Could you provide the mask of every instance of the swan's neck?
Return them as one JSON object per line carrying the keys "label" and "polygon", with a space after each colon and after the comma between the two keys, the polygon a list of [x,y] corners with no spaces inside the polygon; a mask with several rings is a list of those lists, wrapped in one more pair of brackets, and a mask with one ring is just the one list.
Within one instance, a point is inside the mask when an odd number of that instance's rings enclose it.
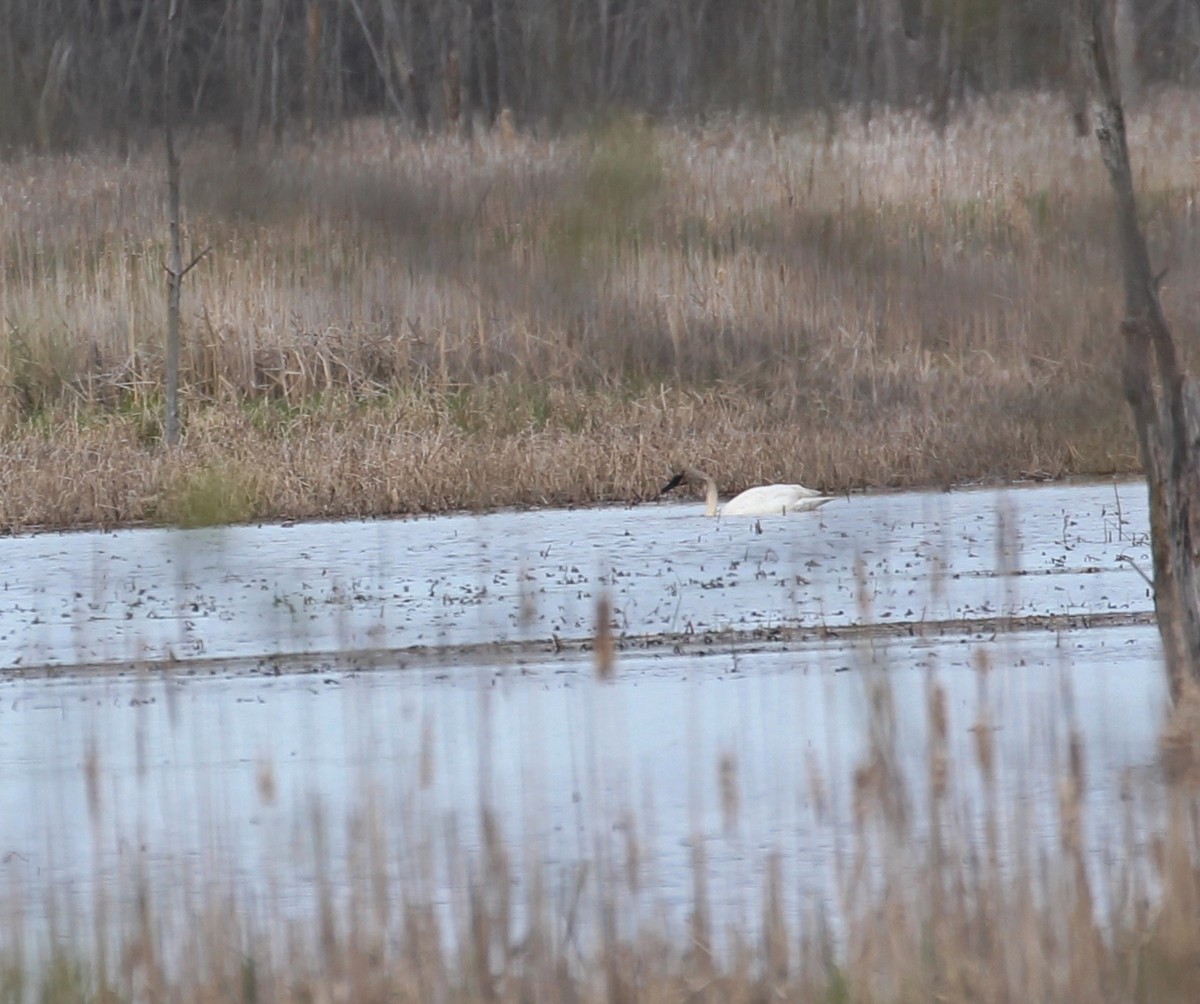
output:
{"label": "swan's neck", "polygon": [[717,516],[718,493],[716,484],[712,478],[705,476],[706,496],[706,516],[713,517]]}

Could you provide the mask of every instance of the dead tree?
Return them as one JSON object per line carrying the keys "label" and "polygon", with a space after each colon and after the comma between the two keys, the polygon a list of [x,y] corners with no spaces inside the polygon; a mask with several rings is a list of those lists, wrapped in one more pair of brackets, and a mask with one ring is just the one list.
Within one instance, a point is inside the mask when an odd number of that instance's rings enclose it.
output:
{"label": "dead tree", "polygon": [[1139,223],[1122,106],[1113,54],[1110,12],[1106,0],[1078,0],[1078,23],[1083,62],[1091,77],[1095,133],[1116,199],[1118,238],[1124,278],[1125,314],[1120,328],[1124,340],[1123,389],[1133,416],[1149,492],[1155,607],[1173,699],[1178,699],[1185,685],[1200,682],[1200,595],[1197,562],[1200,557],[1200,387],[1184,373],[1157,291],[1161,276],[1153,274],[1145,237]]}
{"label": "dead tree", "polygon": [[184,277],[207,254],[207,249],[197,254],[185,268],[182,260],[180,164],[175,145],[174,126],[175,105],[172,57],[176,41],[179,0],[171,0],[167,15],[163,69],[164,102],[163,106],[164,136],[167,165],[169,246],[165,269],[167,276],[167,326],[164,393],[165,401],[164,437],[168,446],[174,447],[179,441],[179,411],[178,402],[181,292]]}

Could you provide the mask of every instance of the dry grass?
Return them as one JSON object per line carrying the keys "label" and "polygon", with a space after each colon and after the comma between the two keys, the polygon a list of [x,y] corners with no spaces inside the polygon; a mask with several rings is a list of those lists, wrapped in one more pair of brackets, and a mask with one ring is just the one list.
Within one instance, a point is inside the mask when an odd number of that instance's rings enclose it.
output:
{"label": "dry grass", "polygon": [[[162,171],[156,150],[122,163],[108,156],[30,157],[0,165],[0,313],[6,332],[0,344],[0,492],[7,527],[164,520],[173,488],[206,467],[243,471],[249,517],[392,512],[642,497],[685,455],[703,460],[730,491],[758,481],[801,478],[825,489],[1136,470],[1137,460],[1116,373],[1118,292],[1106,182],[1091,142],[1074,137],[1066,111],[1052,98],[1029,97],[971,108],[940,137],[919,119],[900,115],[835,123],[730,121],[694,128],[615,122],[586,136],[549,140],[510,134],[415,141],[368,121],[311,144],[235,153],[214,136],[195,137],[184,154],[189,240],[212,250],[185,287],[185,449],[176,456],[160,449],[161,335],[164,317]],[[1156,260],[1170,267],[1163,293],[1180,332],[1197,326],[1194,136],[1200,97],[1168,92],[1133,117],[1132,140]]]}

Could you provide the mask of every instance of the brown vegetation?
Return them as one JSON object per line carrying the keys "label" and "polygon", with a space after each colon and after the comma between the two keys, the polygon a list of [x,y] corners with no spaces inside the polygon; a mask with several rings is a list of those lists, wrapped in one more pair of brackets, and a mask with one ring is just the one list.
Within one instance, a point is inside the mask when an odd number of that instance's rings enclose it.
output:
{"label": "brown vegetation", "polygon": [[[173,486],[212,469],[235,478],[247,495],[246,518],[364,514],[643,498],[683,459],[702,461],[730,491],[768,480],[799,480],[826,489],[1137,470],[1136,446],[1122,398],[1114,331],[1120,306],[1104,172],[1057,100],[1032,97],[972,107],[940,134],[912,115],[801,121],[783,128],[746,120],[665,129],[622,120],[581,137],[548,141],[507,131],[475,138],[408,139],[383,123],[360,123],[306,144],[233,152],[219,136],[195,136],[182,152],[189,239],[213,252],[188,278],[182,350],[183,450],[161,449],[162,301],[165,234],[160,157],[25,157],[0,166],[3,340],[0,344],[0,522],[10,528],[169,520]],[[1169,266],[1163,300],[1182,331],[1194,325],[1194,178],[1191,143],[1200,99],[1168,92],[1131,121],[1143,204],[1156,258]]]}

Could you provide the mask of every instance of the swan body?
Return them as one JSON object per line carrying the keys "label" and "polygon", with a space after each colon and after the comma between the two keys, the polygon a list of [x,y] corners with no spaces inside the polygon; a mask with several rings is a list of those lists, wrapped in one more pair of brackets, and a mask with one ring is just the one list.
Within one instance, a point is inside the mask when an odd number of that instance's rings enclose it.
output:
{"label": "swan body", "polygon": [[797,484],[775,484],[750,488],[731,499],[723,506],[718,506],[718,492],[714,480],[703,472],[693,469],[685,469],[673,477],[660,494],[667,492],[682,484],[703,485],[706,493],[706,516],[767,516],[807,511],[817,508],[834,499],[816,490]]}

